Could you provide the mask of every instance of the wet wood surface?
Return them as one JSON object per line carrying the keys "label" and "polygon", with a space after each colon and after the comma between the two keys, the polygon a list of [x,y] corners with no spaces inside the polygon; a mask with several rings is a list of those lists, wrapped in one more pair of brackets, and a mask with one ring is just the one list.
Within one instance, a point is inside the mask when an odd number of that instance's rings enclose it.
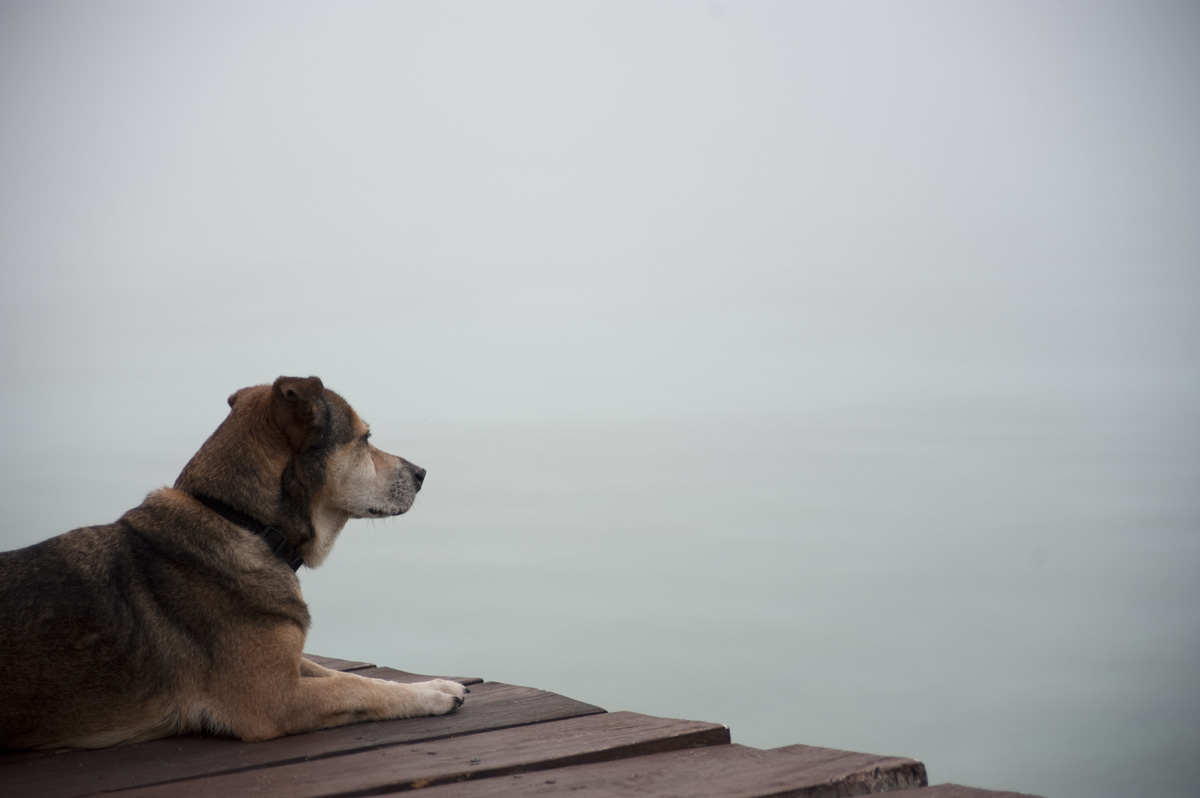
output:
{"label": "wet wood surface", "polygon": [[[79,798],[103,793],[130,798],[155,795],[206,796],[280,795],[296,798],[324,798],[392,794],[417,789],[433,798],[460,796],[568,795],[585,789],[590,796],[799,796],[831,798],[888,792],[900,798],[1009,798],[1016,795],[953,785],[927,786],[926,768],[919,761],[800,745],[763,751],[732,743],[729,730],[719,723],[658,718],[631,712],[614,712],[546,691],[458,676],[471,691],[463,708],[448,716],[357,724],[253,744],[218,738],[173,738],[99,751],[0,752],[0,797]],[[432,678],[362,662],[308,655],[325,667],[393,681],[412,682]]]}

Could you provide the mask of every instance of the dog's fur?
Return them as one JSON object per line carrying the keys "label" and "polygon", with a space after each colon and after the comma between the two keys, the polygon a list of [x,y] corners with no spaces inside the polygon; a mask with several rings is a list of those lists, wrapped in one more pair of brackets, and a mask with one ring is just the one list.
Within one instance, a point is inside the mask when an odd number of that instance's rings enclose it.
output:
{"label": "dog's fur", "polygon": [[230,414],[182,471],[174,487],[155,491],[115,524],[78,529],[24,549],[0,554],[0,748],[103,747],[187,733],[217,734],[252,741],[357,722],[449,713],[463,702],[464,687],[443,679],[408,685],[331,671],[301,656],[310,617],[295,574],[262,537],[220,515],[196,497],[213,499],[281,532],[310,568],[321,564],[348,519],[397,515],[411,508],[425,471],[368,443],[368,427],[339,395],[326,389],[318,378],[280,378],[273,384],[242,389],[229,397]]}

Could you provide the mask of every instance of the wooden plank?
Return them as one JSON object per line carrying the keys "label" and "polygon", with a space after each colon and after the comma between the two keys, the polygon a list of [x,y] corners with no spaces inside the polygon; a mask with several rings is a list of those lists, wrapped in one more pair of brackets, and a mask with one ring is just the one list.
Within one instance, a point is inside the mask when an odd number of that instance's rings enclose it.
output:
{"label": "wooden plank", "polygon": [[[321,798],[334,795],[367,795],[538,770],[711,745],[729,744],[728,728],[719,724],[665,719],[625,712],[619,712],[545,723],[529,727],[477,734],[414,746],[406,745],[294,764],[169,784],[171,798],[201,798],[267,794],[286,795],[290,798]],[[146,798],[163,793],[163,784],[121,793],[123,798]]]}
{"label": "wooden plank", "polygon": [[[545,691],[496,683],[473,686],[464,706],[451,715],[359,724],[251,744],[211,737],[172,738],[105,750],[68,750],[48,757],[0,763],[0,796],[54,798],[66,798],[119,789],[309,760],[387,746],[419,742],[605,712],[601,708]],[[400,680],[412,674],[377,669]]]}
{"label": "wooden plank", "polygon": [[[469,687],[484,682],[480,677],[447,677],[417,674],[389,668],[381,668],[367,663],[305,654],[313,661],[331,669],[354,673],[366,677],[406,683],[412,683],[439,678],[447,678],[465,685]],[[7,765],[15,764],[62,753],[51,750],[34,750],[32,751],[0,751],[0,772]]]}
{"label": "wooden plank", "polygon": [[440,676],[417,674],[390,668],[381,668],[369,663],[310,655],[304,655],[315,663],[331,669],[346,672],[351,672],[371,678],[385,678],[391,681],[398,681],[408,683],[444,678],[467,685],[483,683],[483,678],[477,677]]}
{"label": "wooden plank", "polygon": [[348,672],[368,668],[377,667],[372,663],[360,662],[356,661],[340,659],[305,653],[303,656],[313,662],[329,669]]}
{"label": "wooden plank", "polygon": [[838,798],[926,785],[925,767],[912,759],[885,757],[804,746],[793,746],[765,751],[737,745],[722,745],[606,762],[431,787],[421,793],[424,798],[515,798],[527,796],[565,796],[585,789],[589,798],[636,795],[705,798]]}
{"label": "wooden plank", "polygon": [[443,676],[416,674],[385,667],[370,666],[362,669],[357,669],[352,673],[370,678],[377,678],[406,683],[412,683],[441,678],[456,681],[469,687],[474,685],[483,683],[483,679],[476,677]]}
{"label": "wooden plank", "polygon": [[999,791],[994,791],[952,784],[940,784],[921,789],[905,790],[889,793],[887,798],[1041,798],[1038,796],[1022,793]]}

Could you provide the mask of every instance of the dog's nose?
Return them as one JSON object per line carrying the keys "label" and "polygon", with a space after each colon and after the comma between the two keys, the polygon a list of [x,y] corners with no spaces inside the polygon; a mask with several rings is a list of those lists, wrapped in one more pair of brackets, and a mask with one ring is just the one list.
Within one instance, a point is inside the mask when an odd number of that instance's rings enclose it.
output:
{"label": "dog's nose", "polygon": [[427,472],[424,468],[413,466],[413,477],[418,490],[421,488]]}

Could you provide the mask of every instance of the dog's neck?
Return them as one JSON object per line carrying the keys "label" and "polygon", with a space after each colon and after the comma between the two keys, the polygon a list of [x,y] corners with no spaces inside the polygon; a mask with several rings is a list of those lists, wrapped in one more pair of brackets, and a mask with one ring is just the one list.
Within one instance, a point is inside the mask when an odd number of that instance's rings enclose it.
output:
{"label": "dog's neck", "polygon": [[194,495],[196,499],[210,509],[234,524],[255,533],[264,539],[274,555],[284,562],[294,573],[304,562],[303,558],[278,530],[263,523],[221,501],[202,495]]}
{"label": "dog's neck", "polygon": [[348,513],[341,509],[322,506],[314,509],[312,516],[313,538],[305,548],[305,564],[310,568],[316,568],[323,563],[350,517]]}

